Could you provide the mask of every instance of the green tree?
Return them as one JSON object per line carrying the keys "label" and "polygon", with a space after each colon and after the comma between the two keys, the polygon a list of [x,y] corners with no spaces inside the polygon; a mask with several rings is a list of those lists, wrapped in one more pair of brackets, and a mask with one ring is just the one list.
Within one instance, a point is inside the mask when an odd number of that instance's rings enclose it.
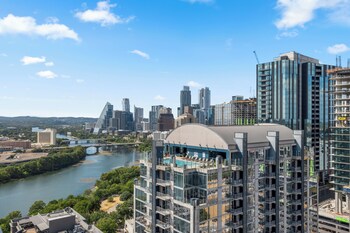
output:
{"label": "green tree", "polygon": [[35,201],[29,209],[29,211],[28,215],[34,215],[40,213],[44,210],[46,206],[45,202],[41,201],[43,200],[37,200],[39,201]]}
{"label": "green tree", "polygon": [[124,191],[120,196],[120,200],[123,201],[125,201],[129,199],[130,197],[131,199],[132,194],[128,191]]}
{"label": "green tree", "polygon": [[98,228],[105,233],[115,233],[117,229],[117,226],[113,218],[109,217],[104,217],[106,218],[102,218],[97,221],[96,226]]}
{"label": "green tree", "polygon": [[14,211],[10,213],[5,217],[6,218],[0,219],[0,226],[3,232],[4,233],[10,233],[10,225],[9,225],[11,220],[13,219],[22,217],[22,215],[20,211]]}

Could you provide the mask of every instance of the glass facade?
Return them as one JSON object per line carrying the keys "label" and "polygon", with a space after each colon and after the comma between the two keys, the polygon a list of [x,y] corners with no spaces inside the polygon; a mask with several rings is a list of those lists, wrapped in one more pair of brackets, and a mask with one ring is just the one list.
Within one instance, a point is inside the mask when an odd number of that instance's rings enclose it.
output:
{"label": "glass facade", "polygon": [[276,123],[285,125],[290,128],[296,130],[304,130],[305,134],[305,145],[314,152],[315,170],[322,171],[327,171],[329,167],[329,145],[328,141],[329,123],[328,115],[329,113],[329,77],[326,71],[334,66],[320,64],[317,59],[309,58],[300,54],[292,52],[293,53],[283,54],[274,61],[257,65],[257,117],[259,123]]}

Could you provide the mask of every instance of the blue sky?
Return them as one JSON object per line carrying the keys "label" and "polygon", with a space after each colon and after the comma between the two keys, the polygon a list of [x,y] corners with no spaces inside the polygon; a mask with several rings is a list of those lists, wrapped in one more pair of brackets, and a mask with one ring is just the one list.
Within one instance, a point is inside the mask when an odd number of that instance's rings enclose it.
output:
{"label": "blue sky", "polygon": [[97,117],[107,101],[111,102],[117,109],[121,109],[121,98],[129,97],[131,103],[148,111],[151,105],[161,104],[173,108],[174,114],[179,103],[179,93],[183,85],[190,84],[192,93],[192,102],[198,102],[198,88],[207,86],[211,89],[212,105],[229,101],[233,95],[253,96],[255,91],[255,68],[256,62],[253,51],[257,51],[260,62],[270,61],[281,53],[293,50],[318,59],[324,64],[335,64],[335,56],[341,54],[344,66],[350,55],[350,0],[196,0],[112,0],[108,1],[8,0],[1,0],[0,11],[0,116],[17,116],[21,115],[42,116],[86,116]]}

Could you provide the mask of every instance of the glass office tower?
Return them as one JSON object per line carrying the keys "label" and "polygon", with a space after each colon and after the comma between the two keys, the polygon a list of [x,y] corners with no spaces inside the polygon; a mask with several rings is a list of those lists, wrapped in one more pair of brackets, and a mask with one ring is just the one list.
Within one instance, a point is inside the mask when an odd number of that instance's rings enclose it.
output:
{"label": "glass office tower", "polygon": [[295,52],[290,52],[281,55],[271,62],[263,63],[257,65],[257,116],[259,124],[269,122],[282,124],[294,130],[304,130],[305,136],[305,145],[314,152],[314,170],[327,172],[329,167],[329,149],[328,145],[329,123],[328,115],[329,111],[329,77],[327,73],[328,69],[334,68],[333,66],[320,64],[317,59],[311,58]]}

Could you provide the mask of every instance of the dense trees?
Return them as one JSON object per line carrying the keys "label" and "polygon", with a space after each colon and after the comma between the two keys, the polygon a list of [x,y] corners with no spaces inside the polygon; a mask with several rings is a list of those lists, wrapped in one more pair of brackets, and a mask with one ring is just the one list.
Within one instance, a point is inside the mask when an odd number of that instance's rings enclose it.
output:
{"label": "dense trees", "polygon": [[10,231],[10,226],[9,224],[12,219],[23,217],[22,216],[20,211],[14,211],[10,213],[5,217],[6,218],[0,219],[0,226],[3,232],[5,233],[9,233]]}
{"label": "dense trees", "polygon": [[85,149],[81,147],[76,147],[74,148],[68,148],[58,151],[50,152],[48,156],[38,159],[26,162],[19,164],[10,165],[5,167],[0,167],[0,183],[4,183],[8,182],[12,180],[23,178],[34,175],[45,173],[45,172],[57,170],[71,165],[77,163],[85,157]]}
{"label": "dense trees", "polygon": [[[140,174],[139,167],[122,167],[108,172],[101,175],[100,179],[96,181],[94,191],[88,190],[83,194],[76,196],[71,195],[64,199],[52,200],[46,204],[42,201],[37,201],[33,203],[29,210],[29,215],[33,215],[39,213],[43,214],[68,207],[72,207],[79,213],[86,218],[89,223],[93,223],[104,232],[109,233],[116,232],[116,229],[124,226],[124,220],[133,217],[133,195],[132,197],[134,179],[139,177]],[[124,202],[116,207],[116,211],[109,214],[104,212],[100,211],[100,205],[101,201],[115,195],[119,195],[123,196]],[[10,220],[16,217],[20,217],[20,212],[15,211],[3,219],[0,219],[0,225],[4,233],[8,233],[9,231],[8,224]]]}

